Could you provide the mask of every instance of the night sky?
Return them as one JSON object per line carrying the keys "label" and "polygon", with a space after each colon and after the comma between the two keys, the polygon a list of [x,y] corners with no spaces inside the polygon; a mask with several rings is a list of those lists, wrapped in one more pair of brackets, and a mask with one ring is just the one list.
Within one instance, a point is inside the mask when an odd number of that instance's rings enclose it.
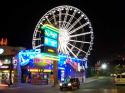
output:
{"label": "night sky", "polygon": [[5,30],[3,31],[0,31],[0,37],[7,37],[9,42],[9,45],[12,46],[22,46],[28,48],[32,48],[32,38],[33,32],[37,23],[42,16],[49,10],[57,6],[62,5],[71,5],[76,7],[83,11],[88,17],[90,20],[92,24],[94,31],[94,42],[92,54],[90,57],[90,59],[97,60],[102,57],[109,55],[111,55],[120,51],[123,52],[125,51],[125,4],[124,0],[44,0],[38,1],[40,0],[33,0],[35,1],[30,0],[26,2],[26,0],[24,1],[18,1],[18,0],[15,2],[8,2],[7,14],[7,26]]}

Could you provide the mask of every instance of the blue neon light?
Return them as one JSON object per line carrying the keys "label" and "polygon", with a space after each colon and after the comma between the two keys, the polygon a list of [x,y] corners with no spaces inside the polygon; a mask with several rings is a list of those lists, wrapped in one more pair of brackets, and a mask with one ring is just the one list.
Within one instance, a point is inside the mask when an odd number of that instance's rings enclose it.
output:
{"label": "blue neon light", "polygon": [[58,43],[57,40],[51,39],[52,38],[45,37],[44,40],[44,45],[47,46],[48,46],[56,48],[58,47]]}
{"label": "blue neon light", "polygon": [[36,49],[34,50],[24,50],[20,51],[18,57],[19,57],[19,61],[21,66],[25,66],[29,64],[32,65],[33,64],[33,60],[36,55],[40,53],[40,50]]}

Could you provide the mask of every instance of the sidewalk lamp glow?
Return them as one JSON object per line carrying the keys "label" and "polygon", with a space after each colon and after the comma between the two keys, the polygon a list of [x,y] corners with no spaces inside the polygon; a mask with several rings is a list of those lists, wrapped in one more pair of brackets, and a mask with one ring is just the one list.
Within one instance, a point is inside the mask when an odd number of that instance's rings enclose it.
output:
{"label": "sidewalk lamp glow", "polygon": [[101,66],[102,69],[107,69],[107,64],[105,63],[104,62]]}

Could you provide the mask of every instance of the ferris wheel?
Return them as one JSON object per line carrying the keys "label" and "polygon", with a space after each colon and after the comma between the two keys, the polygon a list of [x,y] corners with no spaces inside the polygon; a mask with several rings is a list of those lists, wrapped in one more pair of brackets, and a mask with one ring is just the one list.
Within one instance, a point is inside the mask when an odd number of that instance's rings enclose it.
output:
{"label": "ferris wheel", "polygon": [[64,54],[75,57],[76,58],[87,58],[89,54],[90,56],[90,52],[92,49],[93,41],[94,37],[93,33],[93,29],[91,25],[91,23],[86,15],[79,9],[75,7],[67,5],[61,5],[63,6],[59,6],[52,9],[42,16],[41,18],[37,24],[35,28],[32,41],[32,45],[33,49],[37,49],[41,48],[42,44],[41,43],[41,31],[39,30],[40,26],[45,25],[43,24],[48,24],[58,29],[59,29],[59,39],[58,37],[59,42],[58,51],[60,54]]}

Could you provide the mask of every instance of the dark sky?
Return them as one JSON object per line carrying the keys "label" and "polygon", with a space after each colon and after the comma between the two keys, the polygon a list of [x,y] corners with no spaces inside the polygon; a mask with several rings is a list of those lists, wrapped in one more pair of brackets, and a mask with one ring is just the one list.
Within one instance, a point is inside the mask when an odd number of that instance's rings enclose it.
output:
{"label": "dark sky", "polygon": [[18,1],[18,0],[15,2],[7,2],[8,4],[6,12],[7,20],[7,29],[3,31],[2,30],[2,34],[0,34],[0,37],[7,37],[9,42],[9,45],[16,46],[23,46],[28,48],[32,48],[32,37],[34,29],[36,25],[39,20],[46,12],[54,7],[61,5],[65,5],[65,4],[74,6],[78,8],[84,12],[87,15],[91,22],[94,30],[94,44],[92,54],[94,57],[99,59],[102,56],[106,56],[110,54],[115,53],[118,51],[122,50],[125,51],[125,1],[123,0],[39,0],[30,0],[26,2],[26,0],[24,1]]}

